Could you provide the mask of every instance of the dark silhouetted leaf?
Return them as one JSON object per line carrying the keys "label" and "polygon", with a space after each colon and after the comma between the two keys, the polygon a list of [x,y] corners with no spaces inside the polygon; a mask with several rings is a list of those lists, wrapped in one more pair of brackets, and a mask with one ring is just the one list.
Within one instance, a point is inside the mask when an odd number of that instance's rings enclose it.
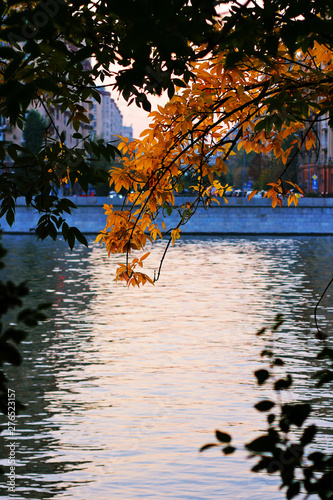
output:
{"label": "dark silhouetted leaf", "polygon": [[268,379],[270,375],[267,369],[260,369],[256,371],[255,370],[254,374],[257,379],[258,385],[262,385]]}
{"label": "dark silhouetted leaf", "polygon": [[264,327],[260,329],[260,330],[255,334],[259,336],[264,334],[266,331],[266,327]]}
{"label": "dark silhouetted leaf", "polygon": [[274,384],[274,388],[276,391],[288,389],[292,384],[292,378],[290,374],[288,374],[286,378],[287,379],[281,379],[277,380]]}
{"label": "dark silhouetted leaf", "polygon": [[311,405],[308,403],[297,403],[293,404],[286,404],[282,406],[282,413],[288,420],[292,424],[296,425],[297,427],[301,427],[306,419],[307,419],[311,411]]}
{"label": "dark silhouetted leaf", "polygon": [[268,470],[272,461],[271,458],[267,457],[264,457],[260,459],[260,461],[253,467],[252,467],[251,471],[256,472],[260,472],[260,471],[265,469]]}
{"label": "dark silhouetted leaf", "polygon": [[318,353],[317,357],[318,359],[322,359],[326,357],[331,358],[329,359],[333,360],[333,349],[331,348],[325,347]]}
{"label": "dark silhouetted leaf", "polygon": [[289,500],[293,498],[299,494],[300,490],[300,482],[297,481],[297,482],[292,483],[289,487],[286,494],[286,498]]}
{"label": "dark silhouetted leaf", "polygon": [[216,430],[215,433],[216,437],[220,442],[225,443],[230,443],[232,439],[230,435],[226,433],[222,432],[218,430]]}
{"label": "dark silhouetted leaf", "polygon": [[209,443],[203,446],[199,449],[199,452],[202,452],[210,448],[218,446],[216,443]]}
{"label": "dark silhouetted leaf", "polygon": [[222,449],[222,450],[225,455],[228,455],[234,453],[235,450],[236,452],[236,448],[232,446],[227,446]]}
{"label": "dark silhouetted leaf", "polygon": [[282,314],[277,314],[275,318],[273,327],[272,328],[273,331],[277,331],[280,326],[284,323],[283,316]]}
{"label": "dark silhouetted leaf", "polygon": [[325,384],[333,381],[333,371],[329,370],[325,370],[320,374],[319,379],[316,385],[316,387],[320,387]]}
{"label": "dark silhouetted leaf", "polygon": [[276,439],[269,435],[264,435],[257,438],[250,443],[245,445],[246,448],[250,451],[255,453],[258,452],[272,452],[275,450],[277,441]]}
{"label": "dark silhouetted leaf", "polygon": [[0,360],[14,365],[17,366],[21,364],[21,356],[19,352],[16,347],[6,342],[2,342],[0,346]]}
{"label": "dark silhouetted leaf", "polygon": [[269,424],[272,424],[274,421],[276,417],[274,414],[270,414],[267,416],[267,420]]}
{"label": "dark silhouetted leaf", "polygon": [[259,354],[263,357],[271,357],[273,356],[273,352],[270,350],[264,349],[266,350],[261,351],[261,354]]}
{"label": "dark silhouetted leaf", "polygon": [[3,335],[3,339],[6,340],[13,340],[15,343],[19,343],[26,338],[27,334],[27,332],[21,329],[12,327],[9,327],[8,329],[4,331]]}
{"label": "dark silhouetted leaf", "polygon": [[268,411],[274,407],[275,405],[275,403],[269,400],[263,400],[253,406],[260,412]]}
{"label": "dark silhouetted leaf", "polygon": [[315,435],[316,435],[317,431],[317,426],[314,424],[312,424],[304,430],[303,434],[300,441],[302,445],[303,446],[304,446],[312,442]]}

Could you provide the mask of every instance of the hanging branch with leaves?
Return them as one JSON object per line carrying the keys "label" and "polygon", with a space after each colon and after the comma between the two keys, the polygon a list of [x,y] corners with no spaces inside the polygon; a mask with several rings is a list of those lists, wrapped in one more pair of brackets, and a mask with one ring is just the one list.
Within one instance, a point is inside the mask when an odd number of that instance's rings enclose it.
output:
{"label": "hanging branch with leaves", "polygon": [[[130,142],[124,137],[118,148],[127,156],[122,167],[111,169],[111,180],[116,191],[127,190],[126,208],[115,211],[112,206],[105,206],[107,218],[106,227],[96,239],[105,243],[108,253],[126,253],[126,263],[120,265],[116,278],[134,286],[142,280],[148,281],[147,276],[135,270],[128,256],[132,250],[143,250],[148,240],[152,242],[169,234],[173,245],[180,234],[180,226],[191,218],[199,205],[207,208],[214,202],[219,203],[219,198],[226,202],[225,192],[230,189],[230,185],[221,183],[221,175],[228,173],[227,161],[238,149],[243,148],[246,153],[254,152],[273,156],[285,165],[279,178],[271,184],[265,196],[271,199],[273,207],[282,206],[283,200],[287,200],[288,206],[298,203],[297,191],[303,193],[296,184],[285,177],[289,165],[297,152],[303,146],[308,150],[315,145],[316,137],[312,129],[317,119],[329,113],[331,108],[331,91],[333,68],[333,52],[324,45],[316,44],[304,52],[300,50],[293,57],[281,42],[275,57],[263,61],[255,57],[245,59],[232,67],[227,66],[228,53],[219,52],[192,66],[193,83],[178,81],[178,91],[165,106],[150,114],[152,121],[148,129],[142,132],[140,139]],[[193,179],[192,189],[195,199],[176,208],[175,195],[183,191],[186,178]],[[176,209],[179,214],[179,224],[166,228],[166,220],[158,221],[161,214],[171,215]],[[285,147],[286,141],[289,136],[293,140]]]}

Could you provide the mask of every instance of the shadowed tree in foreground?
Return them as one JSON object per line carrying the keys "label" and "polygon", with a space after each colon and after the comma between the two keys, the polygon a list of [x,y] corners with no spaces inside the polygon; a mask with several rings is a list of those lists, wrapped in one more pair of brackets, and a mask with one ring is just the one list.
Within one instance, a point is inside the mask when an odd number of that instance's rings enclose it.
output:
{"label": "shadowed tree in foreground", "polygon": [[[6,217],[8,224],[14,223],[16,198],[20,195],[41,214],[36,233],[41,239],[61,233],[72,249],[77,241],[88,244],[78,229],[67,224],[66,215],[76,208],[73,201],[57,197],[58,189],[69,180],[87,190],[89,185],[109,181],[117,191],[128,190],[123,210],[118,212],[107,206],[107,225],[98,238],[104,241],[108,252],[117,252],[126,254],[125,262],[119,266],[116,278],[134,286],[155,281],[161,272],[159,268],[154,278],[136,270],[148,256],[147,252],[131,261],[129,254],[132,250],[143,250],[147,241],[167,236],[166,249],[181,236],[181,227],[194,215],[199,204],[209,208],[214,201],[213,191],[222,199],[229,186],[220,181],[228,173],[227,160],[241,146],[247,152],[273,154],[283,165],[277,179],[272,179],[268,194],[274,208],[286,198],[288,203],[298,203],[294,191],[298,187],[289,179],[288,169],[301,147],[312,148],[316,141],[315,124],[322,119],[332,123],[333,39],[331,2],[320,0],[283,0],[232,2],[205,0],[122,1],[68,2],[54,0],[24,3],[0,1],[1,30],[0,39],[0,122],[24,128],[30,106],[43,109],[54,135],[46,134],[41,149],[0,142],[0,217]],[[151,115],[152,123],[140,140],[121,142],[118,149],[112,144],[85,136],[80,127],[89,123],[89,106],[100,99],[97,86],[107,84],[113,77],[113,87],[129,102],[150,110],[149,97],[167,91],[171,101]],[[157,218],[160,212],[171,214],[174,209],[174,197],[184,189],[185,177],[193,179],[194,201],[183,205],[179,210],[179,223],[174,227],[159,225]],[[294,424],[292,411],[281,408],[284,428],[272,430],[273,421],[264,442],[269,441],[268,459],[282,446],[289,446],[278,437],[280,432],[288,432],[287,425]],[[48,111],[52,107],[61,109],[75,129],[76,147],[67,147],[64,130],[57,130]],[[6,330],[2,339],[6,361],[17,360],[14,348],[20,337]],[[121,168],[113,168],[109,174],[94,165],[100,161],[112,162],[121,152],[127,155]],[[21,286],[9,285],[18,306],[27,290]],[[298,495],[298,483],[293,479],[288,483],[287,498]],[[313,463],[317,468],[328,467],[331,475],[331,464],[316,455]],[[303,432],[303,447],[313,439],[314,428]],[[252,443],[252,453],[259,454],[263,452]],[[7,298],[8,286],[4,284],[3,293]],[[325,490],[320,498],[330,498]],[[305,479],[313,484],[313,476]],[[86,63],[91,57],[92,66]]]}

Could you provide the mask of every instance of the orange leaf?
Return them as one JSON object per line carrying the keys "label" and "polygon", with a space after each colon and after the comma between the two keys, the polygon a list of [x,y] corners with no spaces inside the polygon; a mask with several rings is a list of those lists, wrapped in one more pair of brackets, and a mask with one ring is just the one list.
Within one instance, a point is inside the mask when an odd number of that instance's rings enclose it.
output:
{"label": "orange leaf", "polygon": [[143,255],[140,259],[140,261],[142,261],[146,259],[150,254],[150,252],[147,252],[147,253]]}
{"label": "orange leaf", "polygon": [[253,191],[252,191],[248,197],[248,201],[250,201],[254,195],[259,191],[255,190]]}

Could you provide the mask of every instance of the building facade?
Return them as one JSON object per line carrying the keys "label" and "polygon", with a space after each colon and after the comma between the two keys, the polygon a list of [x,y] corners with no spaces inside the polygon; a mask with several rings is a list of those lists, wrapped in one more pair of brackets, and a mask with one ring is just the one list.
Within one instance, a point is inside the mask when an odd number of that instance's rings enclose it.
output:
{"label": "building facade", "polygon": [[110,92],[103,89],[100,91],[101,99],[101,103],[94,103],[95,121],[94,119],[96,137],[103,138],[106,142],[118,140],[117,136],[122,135],[127,136],[131,141],[133,138],[132,126],[124,126],[123,121],[123,117],[115,101],[111,96]]}
{"label": "building facade", "polygon": [[305,193],[312,195],[318,195],[324,197],[333,197],[333,131],[328,122],[328,117],[324,115],[324,119],[316,124],[315,133],[317,137],[317,142],[316,147],[306,151],[305,148],[299,153],[298,172],[298,183]]}
{"label": "building facade", "polygon": [[[132,140],[133,136],[132,126],[123,126],[123,117],[117,105],[109,92],[101,89],[101,103],[96,102],[84,104],[90,124],[82,123],[79,130],[83,137],[102,138],[107,142],[116,141],[118,135],[124,135],[128,137]],[[61,112],[60,107],[51,106],[47,111],[41,106],[34,107],[48,124],[51,122],[49,133],[56,138],[56,129],[59,134],[64,133],[66,146],[70,148],[75,147],[78,143],[78,139],[72,138],[75,132],[72,122],[68,122],[70,115],[70,111]],[[0,118],[0,140],[7,144],[14,143],[23,145],[23,131],[17,127],[10,126],[9,121],[2,116]]]}

